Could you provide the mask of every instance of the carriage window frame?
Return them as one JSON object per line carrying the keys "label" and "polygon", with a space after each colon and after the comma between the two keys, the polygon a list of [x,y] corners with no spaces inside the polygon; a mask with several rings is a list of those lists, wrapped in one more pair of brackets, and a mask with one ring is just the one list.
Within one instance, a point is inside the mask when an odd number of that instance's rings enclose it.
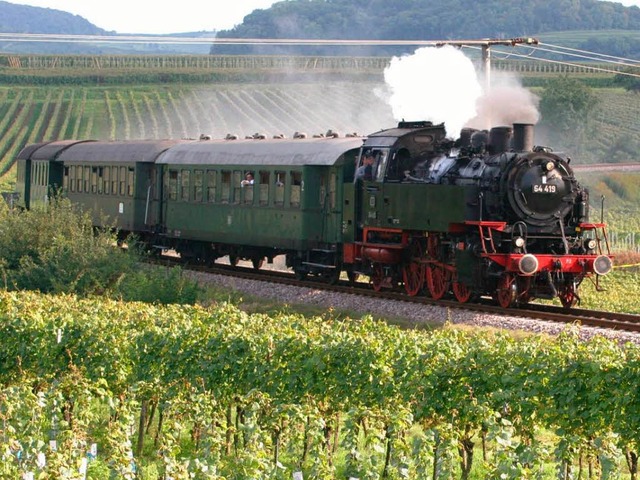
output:
{"label": "carriage window frame", "polygon": [[76,171],[75,179],[76,177],[76,191],[80,193],[81,191],[82,193],[83,179],[83,168],[81,165],[77,165],[74,167]]}
{"label": "carriage window frame", "polygon": [[228,204],[231,202],[231,198],[232,192],[231,186],[232,172],[229,170],[222,170],[221,173],[221,203]]}
{"label": "carriage window frame", "polygon": [[284,206],[285,195],[285,191],[287,182],[287,171],[274,171],[274,205],[279,206]]}
{"label": "carriage window frame", "polygon": [[135,171],[134,167],[129,167],[127,171],[127,196],[132,197],[134,196],[135,182]]}
{"label": "carriage window frame", "polygon": [[107,166],[103,168],[102,184],[103,182],[103,192],[101,192],[105,195],[109,195],[111,190],[110,191],[111,183],[110,177],[111,173],[111,167]]}
{"label": "carriage window frame", "polygon": [[97,166],[93,166],[92,168],[91,166],[91,193],[94,194],[98,193],[98,168]]}
{"label": "carriage window frame", "polygon": [[302,193],[304,184],[301,171],[290,171],[291,182],[291,186],[289,196],[289,204],[291,208],[300,208],[302,199]]}
{"label": "carriage window frame", "polygon": [[91,166],[84,166],[83,183],[84,181],[83,192],[85,193],[89,193],[90,191],[91,170]]}
{"label": "carriage window frame", "polygon": [[180,179],[179,183],[180,191],[180,201],[185,202],[189,202],[190,198],[190,187],[191,179],[190,170],[186,169],[180,169]]}
{"label": "carriage window frame", "polygon": [[217,183],[217,170],[206,170],[207,182],[207,203],[216,203]]}
{"label": "carriage window frame", "polygon": [[260,171],[258,175],[259,182],[258,186],[259,190],[259,205],[265,206],[269,204],[270,193],[271,177],[271,171]]}
{"label": "carriage window frame", "polygon": [[166,184],[167,186],[167,199],[171,201],[176,201],[178,197],[178,170],[170,169],[167,172]]}
{"label": "carriage window frame", "polygon": [[114,195],[118,195],[119,175],[119,167],[117,166],[112,166],[111,169],[111,194]]}
{"label": "carriage window frame", "polygon": [[123,167],[119,167],[119,195],[121,196],[125,196],[126,192],[126,178],[127,172],[126,167],[122,166]]}
{"label": "carriage window frame", "polygon": [[72,181],[71,174],[73,170],[73,168],[67,165],[64,166],[63,183],[63,190],[72,192],[73,183]]}
{"label": "carriage window frame", "polygon": [[193,201],[197,203],[203,202],[203,190],[204,174],[204,170],[196,169],[193,176]]}

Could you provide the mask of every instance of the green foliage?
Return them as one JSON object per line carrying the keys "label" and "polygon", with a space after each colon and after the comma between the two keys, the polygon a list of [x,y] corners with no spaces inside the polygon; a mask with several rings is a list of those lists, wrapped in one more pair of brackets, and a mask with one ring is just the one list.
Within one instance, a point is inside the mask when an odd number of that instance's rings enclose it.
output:
{"label": "green foliage", "polygon": [[[619,478],[624,472],[622,454],[638,451],[639,399],[637,382],[640,349],[599,338],[584,342],[571,330],[554,339],[532,336],[517,340],[505,334],[469,333],[448,329],[428,333],[402,330],[366,319],[346,322],[286,315],[249,316],[226,304],[210,308],[149,305],[19,292],[0,292],[0,449],[2,478],[16,478],[30,470],[45,478],[59,478],[65,469],[77,470],[91,443],[98,444],[98,458],[90,470],[120,478],[152,478],[284,479],[301,470],[305,478],[450,479],[474,471],[486,471],[484,478],[549,478],[542,469],[555,464],[559,478],[570,478],[584,459],[600,459],[589,464],[601,478]],[[474,444],[484,437],[487,458],[461,457],[462,451]],[[38,453],[47,455],[46,467],[36,462]],[[60,447],[55,454],[47,445],[53,439]]]}
{"label": "green foliage", "polygon": [[90,216],[77,210],[68,200],[54,196],[48,206],[25,211],[8,209],[5,203],[0,204],[0,273],[4,287],[13,290],[36,290],[46,293],[64,293],[84,296],[105,294],[117,298],[158,303],[194,303],[203,292],[197,283],[186,279],[180,269],[161,269],[141,266],[142,254],[133,237],[129,239],[129,248],[125,250],[116,248],[117,241],[115,232],[108,228],[94,228]]}
{"label": "green foliage", "polygon": [[591,114],[597,107],[597,97],[592,90],[576,79],[568,76],[563,76],[548,81],[540,97],[541,125],[546,131],[552,145],[563,144],[573,153],[580,154],[584,152],[586,135],[592,123]]}
{"label": "green foliage", "polygon": [[[568,0],[534,0],[521,4],[506,4],[498,0],[486,0],[474,2],[462,0],[438,0],[427,3],[419,0],[312,0],[277,2],[269,9],[255,11],[245,17],[243,22],[230,30],[218,32],[218,37],[242,38],[295,38],[404,39],[505,38],[540,35],[546,32],[571,31],[589,31],[593,37],[601,31],[621,30],[632,31],[640,29],[640,15],[634,9],[610,2],[604,3],[593,0],[572,1]],[[267,52],[264,46],[232,46],[213,43],[211,53],[246,53]],[[332,54],[343,51],[344,47],[314,47],[313,53]],[[639,54],[637,43],[629,43],[630,53]],[[287,50],[293,54],[300,54],[300,46]],[[380,47],[376,50],[388,55],[391,49]],[[627,45],[617,44],[603,44],[620,49]],[[307,53],[310,47],[304,47]]]}
{"label": "green foliage", "polygon": [[54,198],[46,208],[36,208],[30,211],[9,210],[4,205],[0,212],[0,251],[2,255],[2,275],[5,287],[13,289],[29,289],[56,293],[99,294],[110,289],[122,273],[132,269],[135,259],[114,249],[115,235],[108,229],[95,230],[88,215],[79,213],[67,200]]}
{"label": "green foliage", "polygon": [[124,301],[137,301],[166,304],[176,303],[181,304],[194,304],[203,297],[204,291],[196,282],[188,280],[179,267],[169,269],[149,266],[144,266],[129,272],[119,281],[115,290],[115,295]]}

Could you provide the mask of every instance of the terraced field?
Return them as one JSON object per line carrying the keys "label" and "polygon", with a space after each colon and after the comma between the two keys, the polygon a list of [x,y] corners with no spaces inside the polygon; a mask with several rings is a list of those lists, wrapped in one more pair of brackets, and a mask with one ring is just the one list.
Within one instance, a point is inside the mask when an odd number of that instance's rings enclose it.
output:
{"label": "terraced field", "polygon": [[391,109],[376,97],[376,84],[354,84],[337,82],[328,84],[246,84],[236,85],[222,84],[191,86],[53,87],[22,87],[0,88],[0,174],[4,174],[11,168],[15,155],[27,143],[58,139],[87,138],[110,140],[121,139],[196,138],[201,134],[208,134],[220,139],[230,133],[242,136],[256,133],[293,135],[295,131],[304,131],[310,135],[324,133],[329,129],[344,133],[349,132],[368,133],[393,124]]}

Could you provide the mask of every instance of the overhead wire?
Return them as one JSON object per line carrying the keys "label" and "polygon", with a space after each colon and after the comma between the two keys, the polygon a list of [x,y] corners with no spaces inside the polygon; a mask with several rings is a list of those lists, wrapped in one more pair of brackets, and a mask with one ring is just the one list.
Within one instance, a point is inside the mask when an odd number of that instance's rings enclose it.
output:
{"label": "overhead wire", "polygon": [[[534,60],[546,63],[550,63],[578,68],[583,68],[598,72],[618,74],[631,77],[640,78],[640,72],[637,73],[595,65],[590,65],[583,63],[575,63],[567,61],[550,59],[538,56],[532,56],[532,53],[526,54],[519,54],[512,51],[506,52],[496,48],[493,53],[500,53],[508,56]],[[620,57],[615,57],[625,61],[623,62],[608,60],[600,58],[600,54],[594,52],[582,51],[586,54],[591,54],[591,56],[587,55],[558,52],[550,49],[544,48],[534,45],[515,45],[516,47],[532,49],[532,51],[538,51],[550,53],[554,53],[586,59],[593,62],[623,66],[627,66],[631,68],[638,68],[640,63],[637,65],[626,63],[630,61],[635,62],[634,60]]]}

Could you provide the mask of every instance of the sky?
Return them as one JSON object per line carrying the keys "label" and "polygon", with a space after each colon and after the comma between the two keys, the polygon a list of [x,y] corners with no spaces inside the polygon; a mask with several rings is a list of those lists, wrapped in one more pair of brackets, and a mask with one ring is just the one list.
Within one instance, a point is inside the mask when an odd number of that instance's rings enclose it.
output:
{"label": "sky", "polygon": [[242,22],[244,17],[256,9],[267,9],[278,0],[107,0],[6,0],[11,3],[56,9],[82,16],[97,27],[118,33],[155,34],[166,34],[230,29]]}
{"label": "sky", "polygon": [[[256,9],[266,9],[279,0],[108,0],[7,0],[11,3],[56,9],[82,16],[97,27],[118,33],[157,34],[165,34],[229,29],[242,22],[244,17]],[[634,5],[640,7],[640,0],[617,0],[617,2],[629,6]]]}

